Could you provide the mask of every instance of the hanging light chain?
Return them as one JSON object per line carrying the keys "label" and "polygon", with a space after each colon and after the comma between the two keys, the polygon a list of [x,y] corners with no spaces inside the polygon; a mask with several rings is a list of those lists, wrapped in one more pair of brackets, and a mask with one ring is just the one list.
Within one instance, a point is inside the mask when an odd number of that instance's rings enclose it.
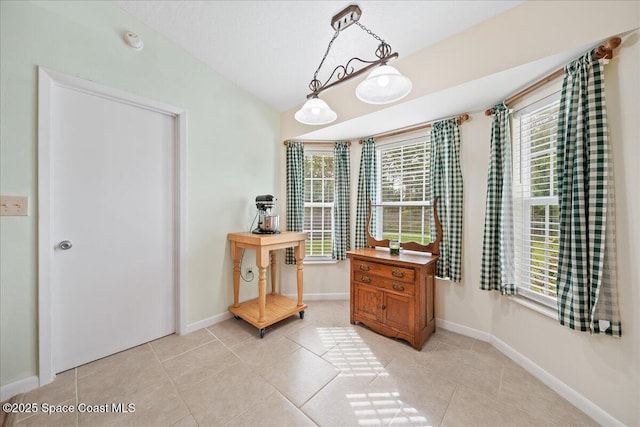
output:
{"label": "hanging light chain", "polygon": [[339,35],[339,29],[334,34],[328,45],[327,49],[319,65],[315,71],[313,79],[310,83],[309,86],[312,92],[316,92],[321,86],[321,82],[317,78],[317,76],[328,55],[333,43]]}
{"label": "hanging light chain", "polygon": [[358,26],[363,30],[373,37],[377,40],[383,43],[387,43],[383,39],[369,29],[363,25],[358,21],[357,21],[354,23]]}
{"label": "hanging light chain", "polygon": [[[339,35],[341,29],[336,29],[336,30],[329,43],[320,63],[314,73],[313,78],[309,83],[309,87],[312,92],[313,96],[317,96],[317,92],[324,86],[318,79],[318,74],[324,63],[329,53],[334,42]],[[391,46],[383,39],[358,21],[353,22],[364,31],[380,42],[375,54],[379,59],[383,60],[382,64],[386,64],[387,57],[391,54]]]}
{"label": "hanging light chain", "polygon": [[[359,22],[354,23],[377,40],[381,42],[377,49],[375,53],[377,57],[381,59],[385,59],[389,55],[391,54],[391,46],[383,39],[366,27]],[[387,64],[384,61],[383,64]]]}
{"label": "hanging light chain", "polygon": [[[388,61],[398,58],[398,53],[392,52],[391,47],[385,40],[363,25],[358,22],[362,14],[361,8],[353,3],[332,17],[331,25],[335,32],[332,37],[309,85],[311,93],[307,94],[307,100],[300,110],[295,113],[295,118],[298,122],[308,125],[324,125],[332,122],[336,119],[337,115],[326,103],[319,98],[319,94],[326,90],[369,71],[375,67],[385,67]],[[345,63],[336,66],[323,84],[317,77],[329,54],[333,44],[341,32],[354,23],[378,42],[378,46],[375,52],[376,59],[369,60],[354,56]],[[412,84],[410,80],[401,75],[393,76],[400,84],[393,84],[391,90],[383,93],[369,90],[371,86],[370,81],[384,76],[377,75],[372,72],[356,89],[356,97],[365,103],[374,104],[387,104],[403,98],[410,92]],[[378,86],[387,86],[383,82]],[[379,68],[384,72],[385,68]],[[396,71],[392,70],[396,74],[400,74]]]}

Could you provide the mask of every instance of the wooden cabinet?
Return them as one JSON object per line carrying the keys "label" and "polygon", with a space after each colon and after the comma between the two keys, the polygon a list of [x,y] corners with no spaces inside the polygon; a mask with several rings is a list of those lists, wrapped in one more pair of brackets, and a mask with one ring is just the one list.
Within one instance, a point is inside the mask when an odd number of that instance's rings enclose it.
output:
{"label": "wooden cabinet", "polygon": [[351,264],[351,294],[350,319],[352,324],[359,322],[364,324],[373,330],[386,336],[402,339],[407,341],[419,351],[430,334],[435,331],[434,288],[436,255],[403,252],[399,255],[390,255],[388,249],[366,248],[348,252]]}

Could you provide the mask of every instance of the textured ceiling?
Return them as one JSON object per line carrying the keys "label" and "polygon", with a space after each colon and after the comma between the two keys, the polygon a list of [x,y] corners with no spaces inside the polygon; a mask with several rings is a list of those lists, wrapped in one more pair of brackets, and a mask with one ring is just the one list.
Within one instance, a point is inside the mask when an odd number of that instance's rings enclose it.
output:
{"label": "textured ceiling", "polygon": [[[333,33],[330,23],[331,17],[350,3],[345,1],[115,1],[117,5],[167,37],[227,78],[281,112],[303,103],[308,92],[308,84],[324,53]],[[520,1],[357,1],[363,12],[360,22],[384,39],[403,57],[466,29],[521,3]],[[325,81],[334,67],[355,56],[365,59],[373,59],[378,42],[355,25],[342,32],[335,42],[319,76]]]}

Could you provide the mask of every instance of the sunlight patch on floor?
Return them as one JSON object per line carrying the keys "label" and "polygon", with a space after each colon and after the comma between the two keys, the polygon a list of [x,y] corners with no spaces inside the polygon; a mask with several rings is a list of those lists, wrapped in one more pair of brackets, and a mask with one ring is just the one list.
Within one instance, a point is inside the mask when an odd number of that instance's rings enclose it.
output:
{"label": "sunlight patch on floor", "polygon": [[358,425],[365,426],[388,425],[402,406],[402,401],[399,401],[399,392],[377,392],[375,393],[358,393],[346,394],[345,396],[350,405],[353,409],[354,413],[358,419]]}
{"label": "sunlight patch on floor", "polygon": [[323,357],[339,369],[341,376],[366,376],[375,377],[383,368],[382,363],[378,360],[373,352],[352,327],[322,327],[317,329],[325,347],[330,349]]}

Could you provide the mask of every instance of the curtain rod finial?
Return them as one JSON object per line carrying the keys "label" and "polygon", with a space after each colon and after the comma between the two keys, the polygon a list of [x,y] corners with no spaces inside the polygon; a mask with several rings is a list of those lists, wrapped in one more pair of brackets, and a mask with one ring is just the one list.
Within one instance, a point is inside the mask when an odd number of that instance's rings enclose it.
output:
{"label": "curtain rod finial", "polygon": [[600,59],[604,58],[605,59],[609,59],[613,58],[613,50],[617,48],[621,43],[621,37],[612,37],[606,41],[603,45],[598,46],[595,50],[595,58]]}
{"label": "curtain rod finial", "polygon": [[457,124],[460,125],[466,121],[469,120],[470,117],[468,113],[465,113],[457,117]]}
{"label": "curtain rod finial", "polygon": [[615,37],[608,39],[605,43],[605,48],[608,50],[612,50],[618,47],[621,43],[621,38],[619,37]]}

